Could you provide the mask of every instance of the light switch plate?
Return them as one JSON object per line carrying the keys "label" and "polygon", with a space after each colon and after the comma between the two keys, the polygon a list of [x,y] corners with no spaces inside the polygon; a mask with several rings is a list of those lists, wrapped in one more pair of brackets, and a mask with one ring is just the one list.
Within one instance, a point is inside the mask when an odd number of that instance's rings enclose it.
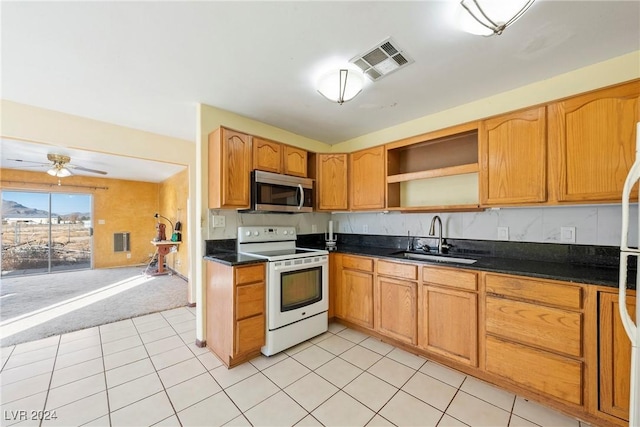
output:
{"label": "light switch plate", "polygon": [[575,243],[576,241],[576,228],[574,227],[561,227],[560,230],[560,241],[566,243]]}
{"label": "light switch plate", "polygon": [[500,226],[498,227],[497,228],[497,239],[500,240],[509,240],[509,229],[508,227]]}
{"label": "light switch plate", "polygon": [[362,232],[364,233],[368,233],[368,226],[367,224],[363,224],[362,227]]}

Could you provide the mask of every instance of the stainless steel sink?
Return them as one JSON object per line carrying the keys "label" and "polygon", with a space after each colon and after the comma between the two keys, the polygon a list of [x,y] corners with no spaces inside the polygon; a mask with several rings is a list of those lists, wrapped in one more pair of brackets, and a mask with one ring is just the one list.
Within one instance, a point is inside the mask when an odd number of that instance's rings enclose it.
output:
{"label": "stainless steel sink", "polygon": [[441,262],[459,263],[466,264],[472,264],[478,261],[476,259],[453,257],[452,256],[440,255],[425,254],[410,252],[397,252],[396,255],[401,255],[405,258],[411,259],[432,261]]}

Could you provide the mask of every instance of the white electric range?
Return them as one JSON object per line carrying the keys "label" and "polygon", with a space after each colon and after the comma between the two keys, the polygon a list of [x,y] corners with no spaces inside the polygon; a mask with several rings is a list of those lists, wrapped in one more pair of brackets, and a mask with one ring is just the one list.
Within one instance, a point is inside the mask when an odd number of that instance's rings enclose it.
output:
{"label": "white electric range", "polygon": [[322,333],[328,330],[328,250],[297,248],[296,243],[297,236],[295,227],[277,226],[248,226],[238,228],[238,253],[266,259],[267,263],[266,292],[266,341],[261,350],[263,354],[270,356]]}

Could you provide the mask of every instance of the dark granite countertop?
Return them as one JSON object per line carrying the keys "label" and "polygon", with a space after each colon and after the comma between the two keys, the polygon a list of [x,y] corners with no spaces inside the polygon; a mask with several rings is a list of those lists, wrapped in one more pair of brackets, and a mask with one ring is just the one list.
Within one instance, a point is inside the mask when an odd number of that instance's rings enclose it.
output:
{"label": "dark granite countertop", "polygon": [[265,262],[265,259],[259,258],[228,251],[217,251],[208,254],[204,256],[204,260],[216,262],[231,266]]}
{"label": "dark granite countertop", "polygon": [[[601,285],[611,287],[617,287],[619,270],[613,266],[594,266],[570,264],[557,262],[541,261],[506,258],[470,256],[463,256],[456,254],[450,256],[465,258],[477,259],[477,263],[469,264],[409,259],[404,258],[401,254],[396,254],[397,249],[365,247],[361,246],[339,246],[336,252],[405,261],[413,263],[422,263],[429,265],[448,266],[467,269],[519,275],[587,284]],[[635,285],[629,284],[628,289],[635,289]]]}
{"label": "dark granite countertop", "polygon": [[[338,236],[337,252],[429,265],[447,266],[466,269],[510,274],[611,287],[618,287],[618,248],[613,247],[489,241],[477,241],[457,239],[447,239],[452,246],[450,257],[477,259],[476,263],[470,264],[425,260],[407,259],[401,253],[407,246],[407,236],[383,236],[343,234]],[[206,241],[205,260],[223,263],[230,266],[262,262],[266,260],[244,255],[237,255],[235,239]],[[325,249],[324,235],[319,234],[299,235],[297,243],[298,247]],[[627,289],[635,289],[636,271],[630,269]],[[426,238],[414,238],[418,248],[422,244],[433,247],[430,240]],[[415,253],[429,253],[422,250]]]}

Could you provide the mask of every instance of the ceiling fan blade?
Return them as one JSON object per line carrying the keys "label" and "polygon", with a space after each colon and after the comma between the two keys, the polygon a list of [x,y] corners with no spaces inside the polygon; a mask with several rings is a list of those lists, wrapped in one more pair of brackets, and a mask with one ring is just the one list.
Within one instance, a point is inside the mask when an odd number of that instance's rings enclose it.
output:
{"label": "ceiling fan blade", "polygon": [[9,161],[13,161],[23,163],[28,163],[40,166],[49,166],[52,164],[50,163],[45,163],[39,162],[27,161],[19,159],[6,159]]}
{"label": "ceiling fan blade", "polygon": [[105,175],[108,173],[104,171],[87,168],[80,166],[70,164],[66,164],[65,167],[82,171],[93,173]]}

